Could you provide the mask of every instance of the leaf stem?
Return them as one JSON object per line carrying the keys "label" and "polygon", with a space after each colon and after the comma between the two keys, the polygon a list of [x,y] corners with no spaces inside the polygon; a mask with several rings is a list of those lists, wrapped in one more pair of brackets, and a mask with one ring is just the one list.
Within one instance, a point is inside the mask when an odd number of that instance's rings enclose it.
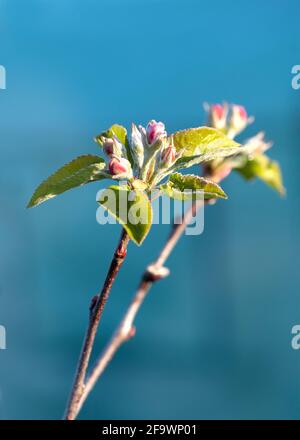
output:
{"label": "leaf stem", "polygon": [[74,383],[71,392],[69,402],[66,409],[65,419],[69,420],[73,420],[78,413],[78,405],[83,394],[84,393],[87,370],[94,343],[97,331],[105,305],[109,296],[112,286],[119,271],[124,261],[126,256],[129,239],[127,232],[123,228],[118,245],[115,251],[103,286],[101,291],[92,302],[90,309],[90,316],[87,330],[77,368]]}

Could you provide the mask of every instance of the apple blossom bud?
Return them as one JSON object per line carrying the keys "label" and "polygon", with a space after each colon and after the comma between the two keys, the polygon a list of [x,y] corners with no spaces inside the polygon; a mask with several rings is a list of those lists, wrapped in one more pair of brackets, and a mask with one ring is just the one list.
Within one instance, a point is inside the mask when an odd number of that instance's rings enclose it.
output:
{"label": "apple blossom bud", "polygon": [[146,129],[147,141],[149,145],[153,145],[156,141],[166,136],[165,125],[161,122],[156,122],[155,120],[151,120],[148,124]]}
{"label": "apple blossom bud", "polygon": [[212,127],[218,129],[224,129],[226,126],[226,122],[227,118],[228,108],[226,104],[223,105],[219,104],[215,104],[208,107],[209,115],[209,122]]}
{"label": "apple blossom bud", "polygon": [[175,147],[170,144],[162,151],[160,159],[160,163],[161,167],[170,167],[174,162],[176,158],[176,151]]}
{"label": "apple blossom bud", "polygon": [[233,105],[232,108],[232,112],[230,120],[230,129],[236,132],[236,134],[242,131],[247,126],[249,122],[247,113],[244,107],[239,105]]}
{"label": "apple blossom bud", "polygon": [[140,168],[142,167],[144,159],[144,154],[143,133],[140,129],[139,130],[135,124],[132,124],[131,141],[130,145],[134,161],[135,161],[136,165]]}
{"label": "apple blossom bud", "polygon": [[120,157],[123,155],[123,150],[122,145],[116,137],[112,137],[114,138],[104,138],[103,141],[103,149],[108,156],[110,156],[114,155]]}
{"label": "apple blossom bud", "polygon": [[132,171],[130,163],[127,159],[123,158],[114,157],[110,160],[109,165],[109,171],[112,176],[117,176],[121,178],[131,178],[132,176]]}
{"label": "apple blossom bud", "polygon": [[109,138],[106,138],[103,144],[103,149],[108,156],[112,156],[110,155],[114,154],[114,143],[113,139]]}
{"label": "apple blossom bud", "polygon": [[264,134],[263,132],[259,132],[258,134],[248,139],[244,146],[248,154],[248,157],[251,158],[255,156],[255,155],[262,154],[266,151],[272,146],[272,142],[266,142],[264,138]]}

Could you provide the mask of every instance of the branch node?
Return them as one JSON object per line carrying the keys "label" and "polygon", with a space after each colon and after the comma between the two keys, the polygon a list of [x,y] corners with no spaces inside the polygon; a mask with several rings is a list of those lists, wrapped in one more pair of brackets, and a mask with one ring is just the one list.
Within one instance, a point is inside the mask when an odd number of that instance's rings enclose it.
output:
{"label": "branch node", "polygon": [[149,282],[154,282],[162,279],[168,276],[170,272],[168,268],[164,267],[158,267],[154,264],[148,266],[146,272],[144,276],[144,281]]}
{"label": "branch node", "polygon": [[127,335],[127,336],[126,340],[128,341],[134,337],[136,333],[136,327],[134,326],[132,326]]}
{"label": "branch node", "polygon": [[126,256],[127,252],[127,246],[122,243],[122,245],[116,250],[115,254],[115,258],[119,260],[123,260]]}
{"label": "branch node", "polygon": [[96,295],[92,297],[91,302],[89,308],[90,316],[93,313],[95,306],[97,302],[98,298],[99,295]]}

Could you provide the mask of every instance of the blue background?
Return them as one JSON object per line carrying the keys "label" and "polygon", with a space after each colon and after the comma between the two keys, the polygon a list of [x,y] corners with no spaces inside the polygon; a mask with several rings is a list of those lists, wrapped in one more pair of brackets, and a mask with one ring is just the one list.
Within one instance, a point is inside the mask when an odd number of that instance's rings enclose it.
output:
{"label": "blue background", "polygon": [[[291,67],[299,62],[299,1],[213,1],[172,0],[32,1],[0,0],[0,62],[7,70],[7,90],[0,90],[0,323],[7,329],[7,350],[0,350],[0,418],[61,418],[87,322],[87,306],[101,285],[120,231],[119,226],[100,226],[95,222],[97,184],[75,190],[28,212],[25,206],[35,186],[59,166],[81,153],[98,153],[92,137],[116,121],[127,126],[133,121],[144,123],[153,118],[164,121],[169,132],[204,122],[203,101],[218,102],[226,100],[244,105],[257,119],[246,135],[263,129],[275,144],[270,154],[281,162],[288,194],[284,201],[260,182],[247,184],[234,174],[223,184],[231,199],[206,209],[204,235],[183,238],[167,263],[173,275],[154,286],[138,318],[136,337],[120,351],[90,397],[81,414],[81,418],[300,418],[300,352],[291,349],[291,327],[300,323],[299,272],[299,138],[300,92],[291,88]],[[155,258],[168,232],[168,226],[155,226],[142,248],[130,245],[128,258],[115,285],[105,313],[97,342],[98,353],[118,322],[134,292],[144,267]]]}

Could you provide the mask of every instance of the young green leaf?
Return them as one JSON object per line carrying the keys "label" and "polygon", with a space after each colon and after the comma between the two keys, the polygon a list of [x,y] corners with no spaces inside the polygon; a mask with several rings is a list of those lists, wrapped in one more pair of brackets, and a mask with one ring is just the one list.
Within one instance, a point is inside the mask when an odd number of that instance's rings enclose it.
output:
{"label": "young green leaf", "polygon": [[160,185],[160,189],[163,193],[171,198],[179,200],[193,200],[202,198],[206,199],[217,198],[222,198],[226,199],[227,196],[220,186],[216,184],[216,183],[205,178],[190,174],[188,175],[183,175],[179,173],[175,173],[170,176],[168,183]]}
{"label": "young green leaf", "polygon": [[110,177],[106,173],[102,171],[105,167],[105,162],[101,157],[93,155],[82,155],[62,167],[40,184],[34,193],[28,204],[27,208],[39,205],[47,200],[67,191],[71,189],[91,182],[100,180],[106,177]]}
{"label": "young green leaf", "polygon": [[113,185],[102,191],[98,200],[98,203],[105,209],[122,225],[129,235],[132,240],[138,245],[141,245],[150,230],[152,222],[152,206],[147,196],[144,192],[137,190],[132,190],[126,185],[119,186]]}
{"label": "young green leaf", "polygon": [[124,146],[127,141],[127,132],[126,128],[118,124],[114,124],[108,129],[95,137],[95,141],[102,147],[103,139],[102,141],[102,137],[111,138],[115,135],[118,139]]}
{"label": "young green leaf", "polygon": [[283,185],[281,170],[279,164],[275,161],[272,160],[267,156],[263,154],[260,154],[249,160],[240,168],[235,169],[247,180],[251,180],[257,177],[274,189],[282,196],[285,194],[285,189]]}
{"label": "young green leaf", "polygon": [[200,155],[214,151],[219,149],[223,149],[229,147],[237,147],[240,145],[234,141],[226,136],[225,134],[220,131],[210,127],[200,127],[196,128],[192,128],[176,132],[172,137],[175,147],[178,152],[184,150],[183,156],[191,156]]}
{"label": "young green leaf", "polygon": [[122,144],[126,146],[127,142],[127,132],[126,128],[118,124],[115,124],[111,126],[109,130],[110,134],[115,134],[116,136]]}
{"label": "young green leaf", "polygon": [[184,156],[179,158],[170,169],[170,172],[173,172],[182,169],[188,168],[194,165],[202,163],[211,161],[217,159],[222,159],[228,157],[233,156],[241,152],[243,147],[237,146],[232,146],[234,147],[221,148],[209,151],[207,153],[191,156]]}

